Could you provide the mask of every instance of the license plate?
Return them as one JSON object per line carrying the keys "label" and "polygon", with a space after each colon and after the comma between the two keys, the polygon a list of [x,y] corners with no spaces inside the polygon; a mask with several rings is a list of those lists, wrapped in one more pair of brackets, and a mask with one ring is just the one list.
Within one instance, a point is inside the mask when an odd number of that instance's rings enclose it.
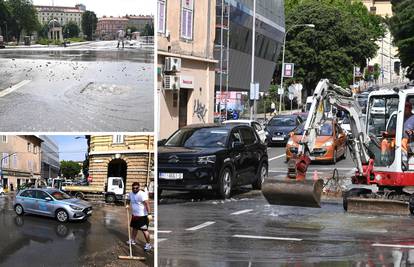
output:
{"label": "license plate", "polygon": [[272,140],[275,141],[284,140],[284,137],[272,137]]}
{"label": "license plate", "polygon": [[159,173],[159,178],[161,179],[176,180],[183,179],[183,173]]}

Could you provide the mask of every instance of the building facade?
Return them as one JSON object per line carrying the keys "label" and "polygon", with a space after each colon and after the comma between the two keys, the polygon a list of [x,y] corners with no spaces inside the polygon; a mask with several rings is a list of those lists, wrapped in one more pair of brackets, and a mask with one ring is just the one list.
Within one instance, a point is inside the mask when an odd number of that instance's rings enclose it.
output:
{"label": "building facade", "polygon": [[128,191],[131,190],[131,186],[133,182],[138,182],[143,186],[149,186],[153,181],[154,135],[106,135],[98,136],[94,135],[86,138],[88,138],[89,150],[88,154],[89,162],[89,175],[90,185],[102,187],[106,185],[108,177],[122,177]]}
{"label": "building facade", "polygon": [[110,16],[110,17],[103,16],[103,17],[98,19],[96,31],[95,32],[97,37],[103,40],[113,40],[117,39],[117,32],[120,30],[125,30],[128,24],[128,19],[124,17],[114,17]]}
{"label": "building facade", "polygon": [[35,6],[37,11],[38,17],[39,22],[43,25],[48,23],[52,20],[55,19],[63,26],[67,24],[67,23],[71,21],[76,23],[81,31],[82,31],[81,23],[82,19],[82,14],[87,10],[84,4],[79,4],[74,7],[56,6]]}
{"label": "building facade", "polygon": [[[397,48],[393,44],[393,39],[391,34],[389,30],[387,29],[385,36],[377,42],[379,48],[375,57],[367,61],[368,66],[374,66],[375,64],[379,64],[381,68],[381,73],[378,81],[379,85],[391,83],[399,83],[405,81],[404,73],[404,69],[401,67],[400,60],[398,57],[398,52]],[[363,0],[364,5],[366,6],[371,13],[376,14],[383,17],[389,17],[393,16],[391,0]]]}
{"label": "building facade", "polygon": [[133,26],[137,28],[137,31],[142,32],[147,24],[152,25],[153,25],[154,21],[154,20],[152,16],[142,16],[128,15],[124,17],[127,19],[128,19],[128,26]]}
{"label": "building facade", "polygon": [[42,139],[36,136],[22,135],[18,136],[12,135],[0,135],[0,152],[1,160],[0,164],[1,168],[1,177],[2,185],[6,188],[10,189],[13,187],[15,191],[19,185],[28,182],[35,182],[41,178],[41,147]]}
{"label": "building facade", "polygon": [[41,177],[44,179],[54,178],[58,177],[59,171],[60,171],[59,148],[57,144],[50,138],[50,137],[42,135],[44,136],[39,136],[43,141],[41,144]]}
{"label": "building facade", "polygon": [[160,124],[158,136],[165,139],[177,129],[189,124],[213,122],[214,102],[214,93],[215,67],[217,63],[213,56],[216,18],[215,10],[216,0],[157,0],[157,11],[158,27],[157,31],[158,51],[158,89]]}

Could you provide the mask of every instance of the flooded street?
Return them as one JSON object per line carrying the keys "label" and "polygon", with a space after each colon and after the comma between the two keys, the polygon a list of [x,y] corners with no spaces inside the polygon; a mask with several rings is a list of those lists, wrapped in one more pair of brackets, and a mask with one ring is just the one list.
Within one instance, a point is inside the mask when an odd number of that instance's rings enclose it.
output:
{"label": "flooded street", "polygon": [[126,212],[124,206],[112,206],[93,203],[93,214],[86,222],[78,222],[60,223],[51,218],[31,215],[17,216],[12,207],[12,200],[2,195],[0,199],[0,223],[3,230],[0,234],[0,266],[27,266],[29,261],[31,266],[153,266],[153,252],[147,253],[143,252],[144,241],[141,233],[139,235],[137,245],[133,246],[133,255],[147,257],[146,262],[118,260],[118,255],[129,255],[129,249],[125,242],[128,238],[126,223]]}
{"label": "flooded street", "polygon": [[123,49],[116,49],[116,41],[106,41],[65,48],[4,49],[0,51],[0,128],[4,131],[152,131],[154,110],[153,99],[153,50],[146,48],[134,47],[127,47]]}

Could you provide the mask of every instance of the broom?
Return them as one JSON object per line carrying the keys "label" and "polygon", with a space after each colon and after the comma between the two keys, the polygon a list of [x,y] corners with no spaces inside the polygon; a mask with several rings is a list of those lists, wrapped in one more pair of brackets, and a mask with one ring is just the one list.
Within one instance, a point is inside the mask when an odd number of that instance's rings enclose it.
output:
{"label": "broom", "polygon": [[[128,256],[119,255],[118,258],[118,259],[129,260],[143,260],[147,259],[144,257],[140,257],[134,256],[133,257],[132,252],[131,235],[129,221],[130,217],[129,216],[129,208],[127,208],[127,226],[128,230],[129,244],[129,252],[130,252]],[[127,205],[126,202],[126,197],[125,200],[125,206]]]}

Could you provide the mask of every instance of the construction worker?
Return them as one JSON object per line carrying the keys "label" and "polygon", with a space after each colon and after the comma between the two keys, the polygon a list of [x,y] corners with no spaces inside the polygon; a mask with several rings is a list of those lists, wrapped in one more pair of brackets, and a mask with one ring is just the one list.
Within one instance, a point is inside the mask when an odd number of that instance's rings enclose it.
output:
{"label": "construction worker", "polygon": [[402,165],[405,170],[408,170],[408,166],[409,154],[410,151],[409,146],[410,140],[414,135],[414,116],[412,112],[412,106],[411,102],[407,101],[406,101],[405,105],[404,116],[403,135],[401,147],[402,149]]}

